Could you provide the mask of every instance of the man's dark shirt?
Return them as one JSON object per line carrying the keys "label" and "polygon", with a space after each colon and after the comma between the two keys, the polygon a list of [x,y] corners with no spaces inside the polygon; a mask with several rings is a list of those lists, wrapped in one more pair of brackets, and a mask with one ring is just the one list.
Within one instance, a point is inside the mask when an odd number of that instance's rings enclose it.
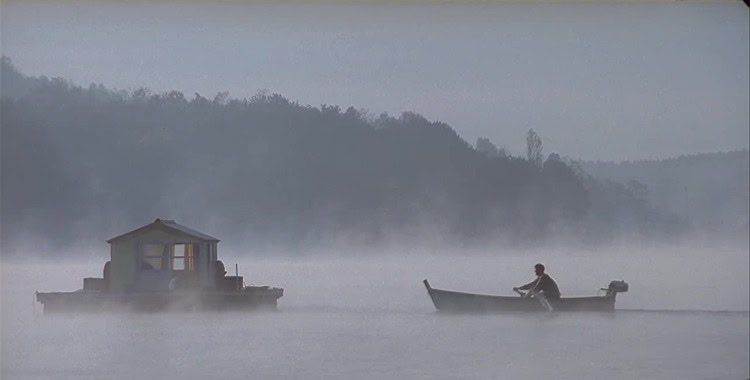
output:
{"label": "man's dark shirt", "polygon": [[[551,299],[556,299],[560,298],[560,293],[557,283],[546,273],[541,276],[541,278],[533,281],[519,288],[519,289],[524,290],[528,290],[534,288],[535,291],[543,291],[546,298]],[[536,286],[538,280],[539,284],[535,287]]]}

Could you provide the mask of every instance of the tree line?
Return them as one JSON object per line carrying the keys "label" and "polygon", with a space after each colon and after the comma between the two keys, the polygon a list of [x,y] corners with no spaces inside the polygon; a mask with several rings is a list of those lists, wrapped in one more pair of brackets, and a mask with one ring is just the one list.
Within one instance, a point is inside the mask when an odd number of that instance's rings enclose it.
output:
{"label": "tree line", "polygon": [[31,241],[44,241],[62,247],[84,240],[99,241],[163,216],[223,238],[257,246],[286,245],[297,247],[338,242],[371,245],[394,241],[417,244],[481,244],[502,241],[513,246],[563,237],[585,242],[606,241],[622,233],[666,237],[683,229],[682,221],[651,206],[639,189],[590,177],[580,166],[555,154],[543,155],[542,139],[532,129],[528,135],[527,157],[511,156],[484,137],[474,147],[461,138],[450,125],[408,111],[398,116],[376,115],[351,107],[302,105],[277,94],[261,92],[250,98],[232,99],[225,92],[209,98],[196,93],[190,98],[179,92],[153,93],[146,89],[115,91],[101,85],[79,86],[62,79],[24,76],[4,57],[1,76],[2,168],[2,249],[7,253]]}

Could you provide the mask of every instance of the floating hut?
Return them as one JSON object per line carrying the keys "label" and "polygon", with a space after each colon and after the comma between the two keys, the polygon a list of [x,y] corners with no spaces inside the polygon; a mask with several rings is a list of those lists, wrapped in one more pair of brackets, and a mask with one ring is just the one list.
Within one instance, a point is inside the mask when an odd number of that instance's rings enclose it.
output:
{"label": "floating hut", "polygon": [[83,289],[73,292],[62,292],[36,293],[37,301],[43,304],[45,313],[59,311],[92,311],[114,309],[147,310],[242,309],[276,309],[278,298],[283,297],[283,289],[266,286],[245,286],[242,275],[227,276],[223,263],[217,258],[217,246],[219,239],[181,225],[172,220],[157,219],[152,223],[107,240],[110,246],[110,261],[105,263],[102,278],[83,278]]}

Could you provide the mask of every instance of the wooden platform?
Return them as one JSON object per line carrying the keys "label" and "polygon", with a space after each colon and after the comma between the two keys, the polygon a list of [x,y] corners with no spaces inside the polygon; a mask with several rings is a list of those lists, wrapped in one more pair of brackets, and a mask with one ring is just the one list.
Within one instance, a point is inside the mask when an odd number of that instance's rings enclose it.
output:
{"label": "wooden platform", "polygon": [[239,291],[181,291],[116,293],[89,291],[36,293],[36,300],[43,304],[45,313],[72,312],[123,311],[180,311],[203,310],[277,310],[277,300],[283,296],[283,289],[265,287],[247,287]]}

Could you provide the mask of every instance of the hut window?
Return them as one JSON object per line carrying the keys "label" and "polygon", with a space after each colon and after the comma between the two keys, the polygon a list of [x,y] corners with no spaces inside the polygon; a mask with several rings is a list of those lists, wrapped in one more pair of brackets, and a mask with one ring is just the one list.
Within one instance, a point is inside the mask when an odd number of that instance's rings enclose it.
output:
{"label": "hut window", "polygon": [[185,271],[195,271],[195,259],[198,249],[198,244],[175,244],[172,248],[171,263],[172,261],[172,270]]}
{"label": "hut window", "polygon": [[165,245],[161,244],[142,244],[141,247],[141,264],[140,266],[142,270],[151,270],[158,271],[163,269],[163,260]]}

